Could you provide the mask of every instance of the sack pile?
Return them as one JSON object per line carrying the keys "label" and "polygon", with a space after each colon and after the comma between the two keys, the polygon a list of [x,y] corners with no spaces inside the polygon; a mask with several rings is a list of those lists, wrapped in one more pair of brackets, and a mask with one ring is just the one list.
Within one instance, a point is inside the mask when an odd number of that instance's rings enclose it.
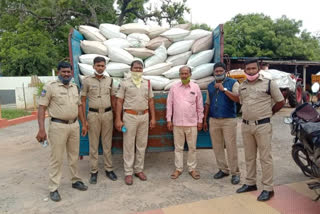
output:
{"label": "sack pile", "polygon": [[106,23],[99,26],[99,29],[91,26],[81,25],[78,30],[82,33],[86,40],[81,41],[80,45],[84,54],[79,57],[79,67],[82,75],[90,75],[94,73],[93,64],[93,59],[98,56],[105,57],[107,64],[105,74],[112,77],[116,77],[118,81],[129,75],[130,67],[131,62],[137,58],[143,61],[145,66],[143,76],[146,79],[150,80],[154,90],[169,90],[171,85],[175,82],[179,81],[179,70],[182,66],[187,65],[192,68],[192,74],[191,79],[200,85],[202,89],[206,89],[208,84],[213,80],[212,73],[214,64],[212,62],[214,51],[212,47],[212,32],[200,29],[190,30],[191,24],[180,25],[170,28],[158,26],[149,26],[142,24],[135,23],[125,24],[121,26]]}

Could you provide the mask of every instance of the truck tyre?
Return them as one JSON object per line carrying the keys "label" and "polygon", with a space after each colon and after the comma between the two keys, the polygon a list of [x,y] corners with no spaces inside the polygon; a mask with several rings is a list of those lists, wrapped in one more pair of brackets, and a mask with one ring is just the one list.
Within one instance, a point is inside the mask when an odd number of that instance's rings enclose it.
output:
{"label": "truck tyre", "polygon": [[288,91],[288,100],[290,107],[295,108],[298,104],[296,99],[296,95],[295,92],[291,91]]}

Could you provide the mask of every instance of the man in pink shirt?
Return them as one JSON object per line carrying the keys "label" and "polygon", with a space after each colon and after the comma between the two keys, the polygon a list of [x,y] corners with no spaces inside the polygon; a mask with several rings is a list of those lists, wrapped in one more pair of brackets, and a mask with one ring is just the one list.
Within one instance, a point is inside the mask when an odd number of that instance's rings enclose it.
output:
{"label": "man in pink shirt", "polygon": [[187,66],[182,66],[179,71],[181,82],[180,81],[172,86],[167,98],[167,112],[166,116],[167,120],[167,128],[171,131],[173,130],[175,150],[175,165],[176,169],[171,176],[172,179],[176,179],[182,174],[183,168],[183,153],[185,141],[187,141],[189,151],[188,152],[188,160],[187,162],[189,174],[195,179],[200,179],[200,174],[196,170],[197,163],[196,156],[196,150],[197,134],[202,128],[203,116],[203,98],[200,89],[198,85],[190,81],[191,73],[191,68]]}

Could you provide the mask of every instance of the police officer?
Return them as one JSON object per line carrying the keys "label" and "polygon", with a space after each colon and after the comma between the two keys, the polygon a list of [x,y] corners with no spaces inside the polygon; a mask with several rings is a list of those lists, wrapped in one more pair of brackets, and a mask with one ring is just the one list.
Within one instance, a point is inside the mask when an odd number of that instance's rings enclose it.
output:
{"label": "police officer", "polygon": [[[208,124],[207,119],[209,115],[209,124],[210,130],[209,130],[213,148],[219,170],[214,176],[214,179],[220,179],[231,174],[231,184],[238,184],[240,181],[240,173],[238,165],[237,146],[236,141],[237,129],[237,125],[236,102],[239,102],[238,90],[239,88],[239,83],[234,79],[226,77],[226,67],[224,63],[219,62],[214,65],[214,69],[213,73],[215,78],[213,82],[208,85],[207,97],[206,101],[205,110],[204,130],[208,131]],[[225,156],[224,145],[226,148],[228,158],[229,168]]]}
{"label": "police officer", "polygon": [[[242,105],[242,116],[243,120],[242,125],[242,132],[245,155],[246,167],[247,174],[246,178],[246,182],[242,187],[237,190],[237,193],[247,192],[257,190],[256,181],[256,167],[257,151],[259,151],[260,160],[262,171],[262,178],[263,190],[256,200],[261,201],[267,201],[274,195],[273,186],[273,166],[271,150],[272,126],[270,122],[271,116],[280,110],[283,106],[285,102],[279,88],[275,82],[266,78],[261,74],[259,74],[260,68],[257,60],[245,61],[245,73],[247,80],[242,83],[239,88],[240,102]],[[271,104],[275,101],[274,105]]]}
{"label": "police officer", "polygon": [[[50,179],[49,184],[50,198],[54,201],[60,201],[61,198],[57,189],[59,187],[62,174],[61,168],[63,161],[63,155],[66,148],[67,156],[72,177],[72,188],[73,188],[83,191],[87,190],[87,186],[82,182],[78,175],[77,164],[79,153],[79,147],[80,139],[78,116],[82,123],[85,124],[81,104],[79,97],[79,91],[76,85],[69,82],[72,78],[71,64],[64,62],[60,62],[58,65],[58,80],[49,82],[44,87],[40,95],[38,118],[39,130],[36,138],[40,143],[47,139],[47,137],[45,130],[45,112],[48,108],[48,113],[50,117],[49,125],[48,138],[51,149],[49,172]],[[86,135],[87,131],[86,126],[83,126],[82,131],[82,136]]]}
{"label": "police officer", "polygon": [[[123,155],[124,161],[125,183],[132,186],[133,180],[132,176],[134,172],[136,177],[143,181],[147,180],[146,176],[143,172],[144,164],[145,150],[147,146],[149,122],[149,110],[151,115],[150,128],[154,128],[156,123],[155,118],[155,113],[152,88],[149,81],[142,79],[143,63],[139,60],[134,60],[131,64],[131,77],[121,82],[117,94],[116,115],[115,126],[118,131],[121,131],[122,127],[125,126],[127,131],[123,133]],[[123,119],[121,119],[122,110],[124,108]]]}
{"label": "police officer", "polygon": [[115,94],[113,89],[112,91],[112,78],[105,76],[103,73],[106,67],[106,60],[102,57],[95,57],[93,66],[95,71],[93,75],[89,76],[84,79],[81,94],[81,99],[84,113],[86,109],[86,99],[88,96],[89,113],[88,111],[87,120],[89,136],[89,141],[90,147],[89,154],[91,170],[90,184],[97,184],[98,168],[98,152],[100,135],[101,137],[104,161],[104,167],[107,177],[113,181],[117,180],[117,175],[113,172],[111,152],[112,142],[113,120],[112,108],[114,110],[115,100]]}

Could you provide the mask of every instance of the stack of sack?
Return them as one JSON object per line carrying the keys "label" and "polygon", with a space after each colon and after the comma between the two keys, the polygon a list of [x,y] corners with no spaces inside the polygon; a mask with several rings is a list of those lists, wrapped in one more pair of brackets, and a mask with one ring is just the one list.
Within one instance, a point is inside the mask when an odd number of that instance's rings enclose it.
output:
{"label": "stack of sack", "polygon": [[86,40],[81,41],[81,48],[84,54],[79,57],[79,67],[82,75],[87,76],[94,73],[93,64],[93,59],[98,56],[105,57],[107,64],[105,74],[112,77],[117,78],[117,82],[128,76],[131,62],[137,58],[142,60],[145,66],[143,74],[143,78],[150,80],[154,90],[169,90],[173,83],[179,81],[179,70],[182,66],[187,65],[192,68],[192,74],[191,78],[194,82],[198,83],[201,89],[206,89],[209,83],[214,80],[212,74],[214,63],[211,63],[214,55],[214,50],[212,47],[212,32],[200,29],[190,30],[191,24],[179,25],[170,29],[165,27],[157,26],[151,26],[135,23],[125,24],[121,26],[106,23],[99,26],[99,29],[94,27],[82,25],[78,29],[82,33]]}

